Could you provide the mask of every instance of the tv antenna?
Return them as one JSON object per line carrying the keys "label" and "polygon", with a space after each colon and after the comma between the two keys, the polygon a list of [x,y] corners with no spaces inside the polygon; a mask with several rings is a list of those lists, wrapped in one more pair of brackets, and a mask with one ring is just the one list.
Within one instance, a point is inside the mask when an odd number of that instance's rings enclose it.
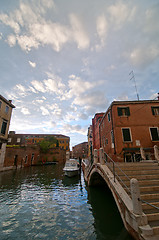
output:
{"label": "tv antenna", "polygon": [[139,101],[139,95],[137,89],[136,82],[133,70],[128,74],[132,77],[129,79],[134,81],[134,83],[137,96],[137,100]]}

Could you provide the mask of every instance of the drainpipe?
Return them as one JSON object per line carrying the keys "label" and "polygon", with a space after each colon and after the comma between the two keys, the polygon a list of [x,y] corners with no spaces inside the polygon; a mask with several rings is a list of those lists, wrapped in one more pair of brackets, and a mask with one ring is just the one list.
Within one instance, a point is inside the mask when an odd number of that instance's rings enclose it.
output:
{"label": "drainpipe", "polygon": [[111,117],[112,128],[114,140],[114,154],[116,154],[116,148],[115,139],[114,130],[113,123],[112,110],[112,105],[110,109]]}

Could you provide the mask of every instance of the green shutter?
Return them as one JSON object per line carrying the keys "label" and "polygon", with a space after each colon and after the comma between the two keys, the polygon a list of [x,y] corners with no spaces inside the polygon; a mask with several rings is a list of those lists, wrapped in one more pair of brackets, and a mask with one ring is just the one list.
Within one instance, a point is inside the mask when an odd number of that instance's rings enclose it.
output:
{"label": "green shutter", "polygon": [[128,106],[126,109],[126,115],[129,116],[130,116],[130,110]]}
{"label": "green shutter", "polygon": [[122,110],[119,106],[118,108],[117,106],[118,116],[122,116]]}
{"label": "green shutter", "polygon": [[151,107],[152,113],[154,116],[155,114],[154,107]]}

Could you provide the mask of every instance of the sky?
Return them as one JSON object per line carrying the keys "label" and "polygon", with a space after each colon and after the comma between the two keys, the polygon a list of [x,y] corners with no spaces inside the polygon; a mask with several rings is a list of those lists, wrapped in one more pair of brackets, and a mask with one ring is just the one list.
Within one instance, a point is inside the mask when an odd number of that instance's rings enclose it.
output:
{"label": "sky", "polygon": [[63,134],[70,137],[71,147],[87,140],[87,132],[95,113],[106,111],[113,100],[137,100],[137,92],[140,100],[147,99],[155,99],[159,90],[159,0],[126,0],[51,0],[0,0],[0,94],[11,101],[17,107],[13,110],[10,129],[19,133],[32,133]]}

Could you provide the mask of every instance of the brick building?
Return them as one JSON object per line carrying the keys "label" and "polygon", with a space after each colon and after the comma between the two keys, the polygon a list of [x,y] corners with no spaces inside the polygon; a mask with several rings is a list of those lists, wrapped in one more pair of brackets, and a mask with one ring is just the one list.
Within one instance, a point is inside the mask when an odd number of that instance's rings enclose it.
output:
{"label": "brick building", "polygon": [[85,142],[81,143],[72,147],[72,154],[73,158],[79,158],[80,156],[81,160],[83,158],[87,158],[88,156],[88,142]]}
{"label": "brick building", "polygon": [[13,107],[14,108],[16,107],[13,105],[11,100],[8,100],[4,98],[4,97],[0,95],[0,169],[4,168],[3,167],[4,160],[5,156],[6,146],[8,137],[8,133],[10,122],[12,111]]}
{"label": "brick building", "polygon": [[45,138],[52,137],[52,136],[56,138],[58,141],[58,142],[60,149],[65,149],[63,150],[69,151],[70,149],[69,144],[70,146],[70,137],[60,134],[17,134],[13,131],[10,131],[8,137],[8,145],[17,145],[21,146],[36,145],[41,141],[45,139]]}
{"label": "brick building", "polygon": [[66,159],[66,151],[63,149],[61,149],[58,147],[50,149],[49,150],[47,153],[42,153],[40,150],[39,146],[31,145],[27,145],[29,146],[7,146],[6,151],[6,153],[4,163],[4,168],[12,169],[16,168],[25,167],[36,165],[41,165],[54,163],[56,162],[61,163],[65,163]]}
{"label": "brick building", "polygon": [[92,126],[91,124],[89,128],[88,126],[88,131],[87,135],[88,141],[88,157],[90,161],[92,159],[93,151],[93,137],[92,130]]}
{"label": "brick building", "polygon": [[101,121],[104,114],[105,113],[96,113],[93,119],[92,120],[92,127],[93,143],[93,149],[99,149],[100,147],[100,138],[99,129],[99,125]]}
{"label": "brick building", "polygon": [[134,161],[139,161],[141,158],[140,151],[140,147],[143,147],[145,151],[147,159],[151,159],[154,158],[153,153],[153,145],[159,145],[159,100],[144,100],[142,101],[114,101],[109,107],[100,122],[99,130],[100,132],[100,146],[103,147],[105,152],[116,161],[127,161],[125,162]]}

